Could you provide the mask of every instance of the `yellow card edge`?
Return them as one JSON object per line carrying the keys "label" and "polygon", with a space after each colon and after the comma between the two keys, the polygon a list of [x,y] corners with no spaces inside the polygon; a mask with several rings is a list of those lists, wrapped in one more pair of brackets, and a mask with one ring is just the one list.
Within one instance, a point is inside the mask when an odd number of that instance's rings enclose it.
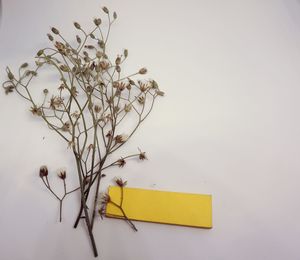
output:
{"label": "yellow card edge", "polygon": [[[208,226],[203,226],[187,225],[177,224],[165,222],[158,222],[143,220],[128,218],[130,220],[141,222],[153,223],[170,225],[175,226],[189,227],[207,229],[212,229],[213,227],[213,214],[212,217],[211,226],[207,227]],[[183,192],[169,191],[161,190],[140,188],[130,187],[126,187],[126,189],[143,190],[155,191],[160,192],[177,193],[182,194],[201,195],[210,197],[211,201],[211,209],[212,207],[212,194],[205,194],[193,193]],[[110,214],[105,211],[105,217],[109,218],[122,219],[124,220],[126,218],[123,216],[111,214]],[[111,187],[119,187],[115,185],[110,185],[108,188],[108,192]]]}

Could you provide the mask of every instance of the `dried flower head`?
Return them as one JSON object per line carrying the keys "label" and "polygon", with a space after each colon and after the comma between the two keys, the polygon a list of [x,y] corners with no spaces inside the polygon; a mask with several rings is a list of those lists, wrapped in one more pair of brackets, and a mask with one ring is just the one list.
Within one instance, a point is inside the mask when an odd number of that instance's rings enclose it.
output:
{"label": "dried flower head", "polygon": [[139,158],[139,159],[143,161],[143,160],[147,159],[146,154],[145,152],[140,151]]}
{"label": "dried flower head", "polygon": [[127,181],[124,181],[120,178],[115,178],[115,182],[119,187],[123,187],[127,185]]}
{"label": "dried flower head", "polygon": [[110,194],[105,193],[103,195],[102,193],[101,199],[101,203],[105,205],[111,201],[111,199],[109,195]]}
{"label": "dried flower head", "polygon": [[5,91],[5,93],[6,95],[13,92],[14,88],[14,86],[12,85],[11,85],[4,87]]}
{"label": "dried flower head", "polygon": [[126,163],[125,159],[121,158],[116,161],[116,165],[120,167],[121,168],[123,168],[124,167]]}
{"label": "dried flower head", "polygon": [[40,116],[42,116],[42,111],[41,107],[34,106],[32,107],[31,107],[30,111],[31,111],[33,115]]}
{"label": "dried flower head", "polygon": [[127,142],[128,136],[126,135],[121,134],[123,135],[117,135],[115,138],[115,142],[118,143],[124,143],[126,140]]}
{"label": "dried flower head", "polygon": [[48,176],[48,170],[47,166],[43,165],[45,166],[41,166],[39,172],[39,176],[42,178]]}
{"label": "dried flower head", "polygon": [[67,179],[66,178],[66,171],[64,170],[59,170],[58,175],[59,178],[63,180]]}

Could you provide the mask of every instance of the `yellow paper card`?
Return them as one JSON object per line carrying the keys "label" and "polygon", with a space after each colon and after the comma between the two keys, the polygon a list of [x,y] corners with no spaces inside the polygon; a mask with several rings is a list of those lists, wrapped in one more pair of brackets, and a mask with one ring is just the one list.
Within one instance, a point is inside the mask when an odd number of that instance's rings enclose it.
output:
{"label": "yellow paper card", "polygon": [[[128,219],[151,222],[188,226],[207,228],[212,228],[212,196],[208,195],[185,193],[160,191],[134,188],[123,187],[123,202],[122,207]],[[110,186],[108,191],[111,201],[119,205],[121,200],[121,188],[117,186]],[[119,208],[111,203],[107,203],[106,216],[108,217],[125,218]]]}

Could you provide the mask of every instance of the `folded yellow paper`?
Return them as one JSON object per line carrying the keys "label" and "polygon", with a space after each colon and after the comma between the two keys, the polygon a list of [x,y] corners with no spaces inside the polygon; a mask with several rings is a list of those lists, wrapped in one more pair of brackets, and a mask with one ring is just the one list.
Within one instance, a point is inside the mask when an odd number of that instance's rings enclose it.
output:
{"label": "folded yellow paper", "polygon": [[[188,193],[171,192],[123,187],[123,200],[122,207],[128,219],[151,222],[189,226],[207,228],[212,228],[212,199],[211,195],[194,194]],[[121,201],[121,188],[117,186],[111,186],[108,191],[111,201],[119,205]],[[107,203],[106,216],[109,217],[124,218],[124,216],[119,208],[111,203]]]}

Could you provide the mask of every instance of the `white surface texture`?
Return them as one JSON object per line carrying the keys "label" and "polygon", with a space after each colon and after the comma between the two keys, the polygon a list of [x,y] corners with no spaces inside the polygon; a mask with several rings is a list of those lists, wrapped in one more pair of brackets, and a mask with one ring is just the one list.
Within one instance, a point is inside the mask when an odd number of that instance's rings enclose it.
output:
{"label": "white surface texture", "polygon": [[[111,52],[116,54],[126,47],[129,51],[128,71],[147,66],[150,76],[156,79],[166,96],[157,103],[151,115],[135,136],[122,151],[125,155],[140,147],[147,152],[149,160],[144,163],[132,161],[122,169],[114,169],[107,173],[103,189],[110,185],[114,176],[121,176],[128,180],[129,186],[196,193],[208,193],[213,195],[213,229],[209,230],[138,222],[139,232],[135,233],[123,221],[110,219],[96,220],[95,235],[99,250],[99,259],[108,260],[184,260],[267,260],[300,260],[299,236],[300,232],[300,157],[300,0],[188,0],[184,1],[164,0],[89,1],[77,0],[26,1],[2,0],[2,20],[0,26],[0,80],[5,80],[5,65],[15,69],[25,61],[32,63],[36,51],[49,44],[46,34],[51,26],[56,26],[69,38],[76,33],[72,23],[76,20],[86,27],[92,24],[92,19],[102,14],[100,7],[105,5],[119,14],[118,21],[113,27],[109,47]],[[71,154],[62,141],[46,127],[44,123],[31,115],[27,102],[14,94],[7,96],[1,90],[0,97],[0,206],[0,260],[49,260],[58,259],[71,260],[94,259],[85,228],[82,223],[76,231],[72,227],[79,205],[79,197],[75,195],[67,199],[63,215],[64,219],[62,224],[58,222],[58,204],[44,187],[37,174],[40,165],[45,164],[52,170],[63,167],[70,171],[74,168]],[[77,178],[69,176],[75,187]]]}

